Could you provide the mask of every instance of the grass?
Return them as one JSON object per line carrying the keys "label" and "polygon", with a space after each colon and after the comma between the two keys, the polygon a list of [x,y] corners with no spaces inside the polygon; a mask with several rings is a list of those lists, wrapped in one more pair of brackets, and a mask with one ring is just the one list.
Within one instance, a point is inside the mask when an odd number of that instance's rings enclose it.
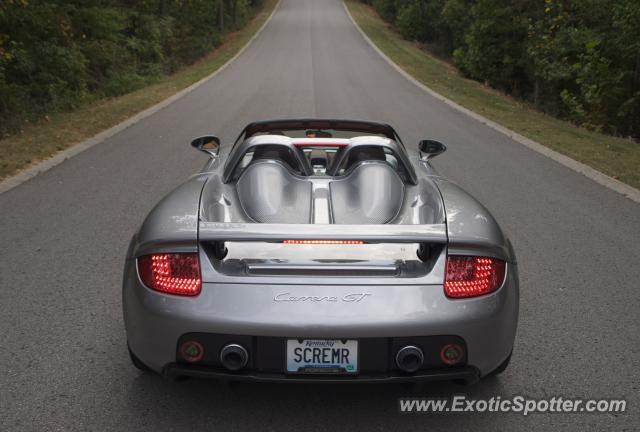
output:
{"label": "grass", "polygon": [[594,168],[633,187],[640,188],[640,144],[630,139],[624,139],[596,133],[541,113],[530,106],[472,80],[466,79],[459,74],[453,66],[436,58],[423,50],[418,44],[406,40],[388,24],[382,20],[373,8],[355,0],[346,0],[346,4],[351,14],[360,27],[377,46],[382,51],[405,71],[434,91],[483,116],[537,142]]}
{"label": "grass", "polygon": [[220,46],[194,64],[184,68],[173,74],[162,78],[156,83],[120,97],[101,100],[71,112],[53,113],[36,123],[28,125],[18,134],[0,140],[0,179],[5,178],[58,152],[65,149],[117,124],[174,94],[214,72],[236,54],[260,28],[277,5],[278,0],[265,0],[263,7],[250,22],[242,30],[226,35]]}

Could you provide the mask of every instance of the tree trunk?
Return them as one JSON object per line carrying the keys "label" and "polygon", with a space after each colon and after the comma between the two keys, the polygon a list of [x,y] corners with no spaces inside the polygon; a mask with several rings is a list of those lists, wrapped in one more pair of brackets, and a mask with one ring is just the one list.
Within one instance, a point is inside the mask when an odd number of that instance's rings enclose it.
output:
{"label": "tree trunk", "polygon": [[237,4],[238,0],[232,0],[232,8],[233,24],[235,29],[239,28],[238,27],[237,7]]}
{"label": "tree trunk", "polygon": [[220,0],[219,5],[219,29],[222,34],[224,31],[224,0]]}

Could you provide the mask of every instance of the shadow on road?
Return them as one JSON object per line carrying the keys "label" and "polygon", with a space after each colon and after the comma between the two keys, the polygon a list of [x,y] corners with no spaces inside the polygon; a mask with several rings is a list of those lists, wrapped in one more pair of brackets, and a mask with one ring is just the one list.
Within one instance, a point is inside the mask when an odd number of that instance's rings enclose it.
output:
{"label": "shadow on road", "polygon": [[398,406],[398,397],[449,397],[454,394],[464,394],[476,398],[488,398],[502,393],[500,378],[491,378],[469,387],[452,383],[430,383],[419,389],[408,384],[348,384],[342,385],[306,384],[227,383],[211,380],[188,379],[176,382],[167,381],[155,375],[140,374],[126,386],[129,403],[139,409],[127,410],[137,412],[147,421],[164,427],[179,428],[187,427],[194,428],[209,426],[244,429],[254,427],[266,430],[273,428],[295,427],[325,430],[329,427],[372,430],[388,428],[406,422],[424,430],[427,421],[431,430],[450,427],[460,422],[460,427],[468,416],[477,417],[477,421],[490,428],[497,416],[489,414],[438,414],[434,413],[401,415]]}

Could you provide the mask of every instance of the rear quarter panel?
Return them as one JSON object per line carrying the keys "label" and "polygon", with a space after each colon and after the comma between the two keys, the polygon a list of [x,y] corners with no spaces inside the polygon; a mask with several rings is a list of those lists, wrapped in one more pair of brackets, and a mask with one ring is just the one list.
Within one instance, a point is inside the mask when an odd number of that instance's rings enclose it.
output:
{"label": "rear quarter panel", "polygon": [[443,198],[446,215],[447,232],[449,244],[449,253],[459,255],[480,255],[498,258],[513,263],[517,262],[512,245],[490,212],[479,202],[455,183],[440,177],[434,177],[434,181],[439,188]]}

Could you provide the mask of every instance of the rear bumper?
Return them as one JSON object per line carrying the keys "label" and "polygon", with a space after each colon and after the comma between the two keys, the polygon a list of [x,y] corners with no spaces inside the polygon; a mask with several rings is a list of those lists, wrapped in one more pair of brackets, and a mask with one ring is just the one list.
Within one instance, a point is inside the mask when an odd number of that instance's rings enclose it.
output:
{"label": "rear bumper", "polygon": [[467,366],[437,371],[421,372],[409,375],[405,374],[380,375],[376,374],[363,374],[351,376],[340,375],[336,376],[320,375],[316,376],[310,375],[289,375],[281,373],[269,373],[252,371],[231,373],[219,368],[203,367],[174,363],[170,363],[163,368],[162,375],[167,378],[172,379],[185,376],[200,378],[208,378],[229,381],[255,382],[300,383],[386,383],[421,382],[456,380],[461,380],[468,384],[476,383],[480,377],[480,372],[476,367]]}
{"label": "rear bumper", "polygon": [[[221,284],[205,283],[198,297],[182,297],[166,295],[147,289],[139,280],[134,260],[127,260],[123,289],[123,308],[128,341],[132,350],[141,361],[158,373],[175,368],[177,345],[183,335],[195,332],[255,337],[333,339],[404,338],[451,335],[463,338],[467,349],[467,365],[483,376],[494,370],[506,359],[513,349],[518,313],[518,286],[517,267],[509,263],[504,284],[498,291],[486,296],[455,301],[446,297],[440,285],[337,285],[342,279],[337,277],[335,285],[321,285]],[[441,372],[422,371],[410,376],[372,377],[365,375],[347,380],[361,380],[386,381],[432,379],[442,376]],[[315,380],[317,377],[292,378],[264,372],[246,375],[257,380]],[[274,298],[322,296],[320,301],[274,301]],[[223,377],[229,373],[197,369],[193,373]],[[344,301],[345,296],[349,300],[362,298],[358,301]],[[329,380],[346,380],[339,376]],[[367,295],[347,297],[354,293]],[[389,282],[402,283],[398,278]]]}

